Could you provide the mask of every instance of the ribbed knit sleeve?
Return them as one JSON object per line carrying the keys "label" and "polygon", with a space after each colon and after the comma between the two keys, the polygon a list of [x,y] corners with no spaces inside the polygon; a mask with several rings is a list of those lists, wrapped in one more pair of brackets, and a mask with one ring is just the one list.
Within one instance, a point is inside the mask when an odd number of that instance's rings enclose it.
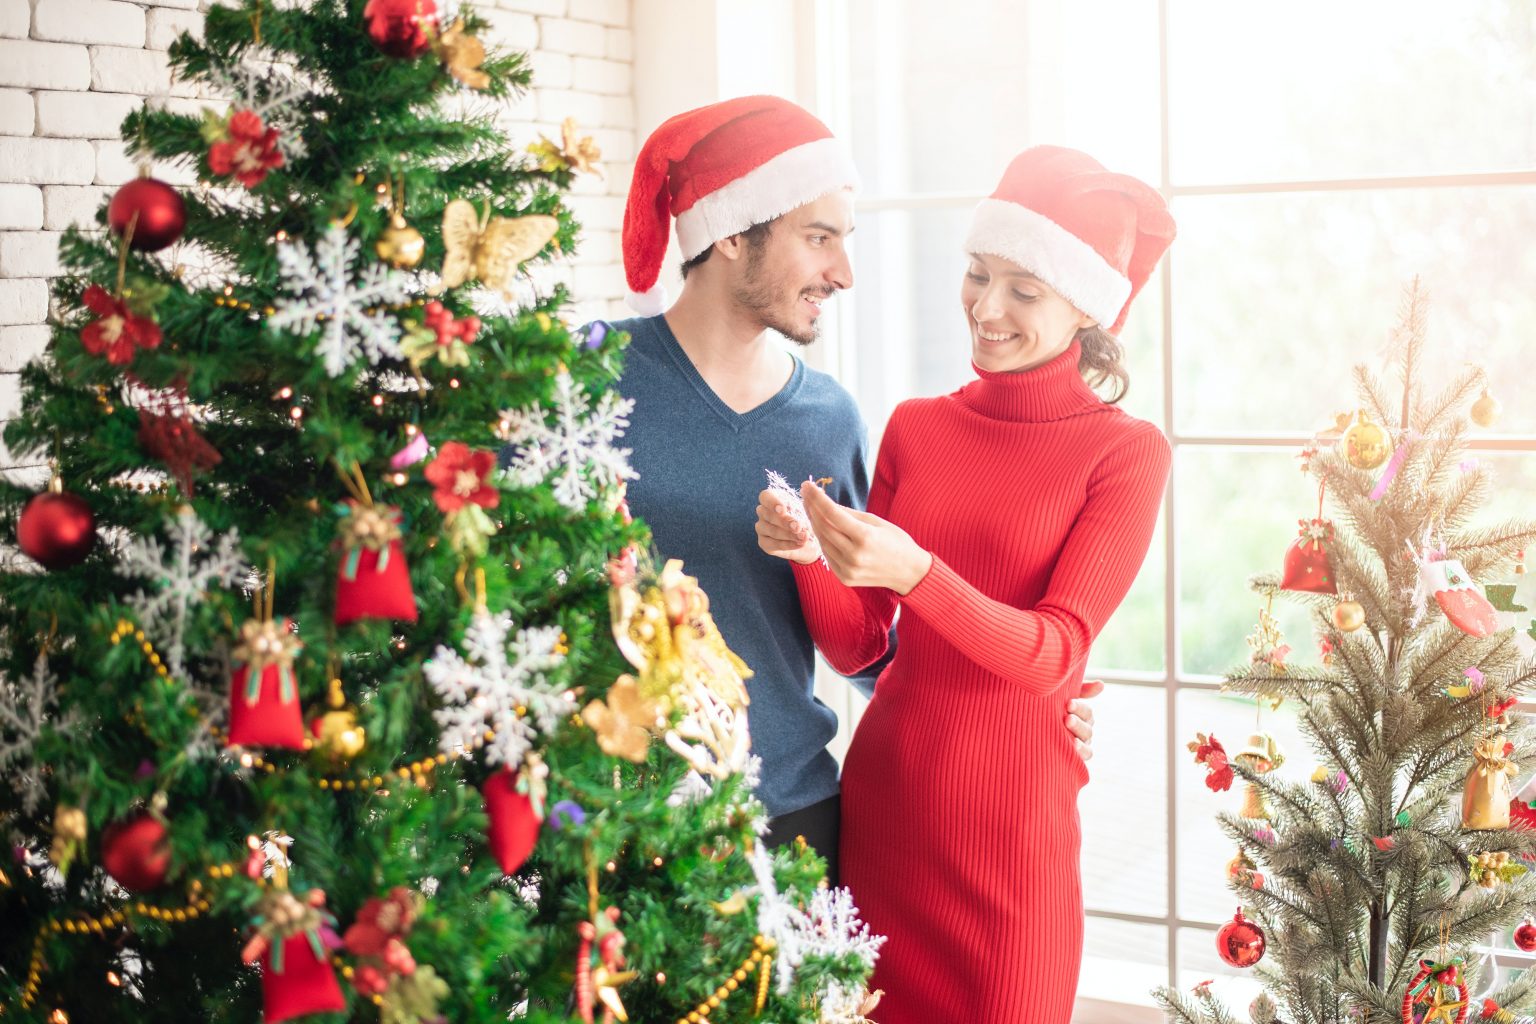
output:
{"label": "ribbed knit sleeve", "polygon": [[[1086,501],[1057,560],[1044,596],[1032,609],[1015,608],[983,595],[936,556],[929,572],[901,601],[907,612],[919,616],[965,656],[986,670],[1014,682],[1030,694],[1045,695],[1054,691],[1086,661],[1089,646],[1131,586],[1148,550],[1171,465],[1171,449],[1162,434],[1148,425],[1104,456],[1089,481]],[[956,507],[953,515],[966,516],[966,508]]]}
{"label": "ribbed knit sleeve", "polygon": [[[808,629],[817,648],[836,671],[844,675],[856,673],[880,659],[888,651],[890,630],[898,604],[897,595],[885,588],[847,587],[820,560],[806,565],[795,563],[793,568]],[[893,489],[895,450],[893,435],[897,418],[893,417],[881,446],[869,495],[868,512],[884,518],[888,512]]]}

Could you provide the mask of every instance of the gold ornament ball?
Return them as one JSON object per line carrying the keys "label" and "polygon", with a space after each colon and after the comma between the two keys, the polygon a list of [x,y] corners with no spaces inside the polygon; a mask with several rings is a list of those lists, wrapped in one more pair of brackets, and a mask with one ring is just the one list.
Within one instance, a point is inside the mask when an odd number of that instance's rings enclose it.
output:
{"label": "gold ornament ball", "polygon": [[1345,457],[1351,466],[1363,470],[1373,470],[1385,463],[1391,455],[1392,447],[1388,434],[1381,426],[1369,420],[1362,414],[1356,423],[1345,432],[1341,440]]}
{"label": "gold ornament ball", "polygon": [[365,747],[365,730],[357,723],[355,713],[349,708],[329,710],[318,718],[314,727],[316,751],[335,761],[349,761],[361,754]]}
{"label": "gold ornament ball", "polygon": [[408,224],[400,214],[396,213],[391,218],[390,226],[382,233],[375,246],[376,252],[381,259],[399,269],[411,269],[421,262],[425,249],[425,241],[422,235]]}
{"label": "gold ornament ball", "polygon": [[1475,424],[1481,427],[1490,428],[1496,423],[1502,409],[1500,401],[1484,389],[1481,395],[1473,404],[1470,411],[1470,417]]}
{"label": "gold ornament ball", "polygon": [[1363,608],[1358,602],[1351,600],[1345,600],[1336,604],[1332,612],[1332,619],[1335,626],[1342,632],[1352,632],[1361,627],[1365,621],[1365,613]]}

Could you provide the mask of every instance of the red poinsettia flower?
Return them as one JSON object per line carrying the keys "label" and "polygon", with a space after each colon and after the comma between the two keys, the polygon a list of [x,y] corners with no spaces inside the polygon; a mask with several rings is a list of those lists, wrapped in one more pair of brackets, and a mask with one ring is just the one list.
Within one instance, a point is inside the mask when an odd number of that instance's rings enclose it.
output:
{"label": "red poinsettia flower", "polygon": [[360,910],[354,922],[346,931],[343,941],[347,950],[354,955],[378,961],[360,966],[354,973],[353,982],[355,988],[364,995],[381,994],[387,987],[389,977],[394,974],[409,976],[415,973],[416,962],[402,938],[410,931],[417,912],[416,896],[411,889],[396,886],[387,897],[369,899]]}
{"label": "red poinsettia flower", "polygon": [[425,476],[434,487],[434,501],[445,514],[452,513],[471,503],[488,509],[496,506],[500,496],[496,488],[488,482],[496,463],[495,453],[487,450],[471,450],[464,442],[446,442],[441,448],[438,456],[425,468]]}
{"label": "red poinsettia flower", "polygon": [[278,130],[265,127],[260,117],[251,110],[237,110],[228,119],[225,137],[211,144],[209,154],[210,169],[217,175],[226,176],[232,175],[248,188],[253,188],[264,180],[269,170],[282,166],[285,158],[277,147]]}
{"label": "red poinsettia flower", "polygon": [[1196,762],[1206,766],[1208,773],[1205,783],[1213,792],[1229,790],[1234,780],[1234,772],[1230,765],[1224,748],[1214,736],[1207,737],[1203,734],[1197,732],[1197,740],[1187,745],[1194,754]]}
{"label": "red poinsettia flower", "polygon": [[130,311],[124,300],[114,297],[101,286],[92,284],[82,296],[83,304],[100,318],[83,328],[81,339],[86,350],[97,355],[106,354],[108,362],[114,365],[125,365],[131,362],[138,348],[152,349],[159,346],[162,336],[159,326],[151,318],[136,315]]}

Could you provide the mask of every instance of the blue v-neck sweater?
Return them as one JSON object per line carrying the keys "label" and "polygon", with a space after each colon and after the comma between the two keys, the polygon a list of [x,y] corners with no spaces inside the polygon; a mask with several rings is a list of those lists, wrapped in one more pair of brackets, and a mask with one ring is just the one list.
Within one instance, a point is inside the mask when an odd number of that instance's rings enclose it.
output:
{"label": "blue v-neck sweater", "polygon": [[772,816],[798,810],[838,793],[837,763],[825,748],[836,732],[836,714],[813,696],[814,654],[789,562],[761,553],[755,533],[757,495],[766,485],[766,469],[777,470],[794,486],[810,477],[832,477],[829,493],[839,502],[863,508],[868,497],[867,430],[850,395],[828,375],[807,368],[797,358],[790,381],[775,395],[747,413],[735,412],[708,387],[661,316],[616,322],[613,326],[632,335],[618,391],[636,402],[624,442],[639,478],[628,483],[629,509],[650,526],[660,556],[683,559],[685,572],[698,578],[726,642],[751,667],[749,720],[753,751],[763,760],[759,795]]}

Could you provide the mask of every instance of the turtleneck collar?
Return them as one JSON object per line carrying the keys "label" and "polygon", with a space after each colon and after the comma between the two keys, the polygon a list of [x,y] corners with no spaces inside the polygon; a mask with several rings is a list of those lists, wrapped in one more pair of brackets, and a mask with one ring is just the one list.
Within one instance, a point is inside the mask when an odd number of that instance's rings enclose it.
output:
{"label": "turtleneck collar", "polygon": [[1102,405],[1102,401],[1083,379],[1078,369],[1080,343],[1075,339],[1067,350],[1043,365],[1020,372],[991,372],[972,365],[979,379],[963,387],[957,394],[958,401],[988,418],[1020,422],[1039,422],[1062,419]]}

